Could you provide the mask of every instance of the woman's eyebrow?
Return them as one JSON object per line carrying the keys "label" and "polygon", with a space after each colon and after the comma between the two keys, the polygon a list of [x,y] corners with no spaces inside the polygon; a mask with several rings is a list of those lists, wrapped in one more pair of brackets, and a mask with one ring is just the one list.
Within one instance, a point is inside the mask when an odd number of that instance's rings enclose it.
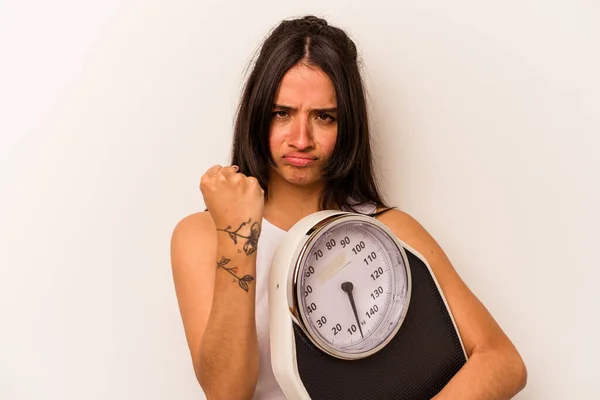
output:
{"label": "woman's eyebrow", "polygon": [[[310,110],[313,112],[328,113],[337,113],[337,109],[336,107],[332,107],[330,108],[318,108]],[[284,105],[276,104],[274,104],[273,109],[276,109],[284,111],[297,111],[297,109],[293,107]]]}
{"label": "woman's eyebrow", "polygon": [[273,109],[278,109],[288,111],[288,110],[292,111],[296,111],[296,109],[290,106],[275,104],[273,105]]}
{"label": "woman's eyebrow", "polygon": [[333,108],[327,108],[315,109],[312,111],[323,113],[337,113],[337,108],[335,107],[331,107]]}

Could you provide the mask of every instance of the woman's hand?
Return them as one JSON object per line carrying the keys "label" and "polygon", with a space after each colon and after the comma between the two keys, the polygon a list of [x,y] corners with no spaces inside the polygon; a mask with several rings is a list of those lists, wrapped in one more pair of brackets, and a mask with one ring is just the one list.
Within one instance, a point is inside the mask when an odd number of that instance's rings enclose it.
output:
{"label": "woman's hand", "polygon": [[244,222],[250,221],[249,225],[261,224],[264,213],[264,191],[260,186],[256,178],[239,173],[237,166],[225,166],[215,165],[206,171],[200,182],[200,187],[205,203],[218,230],[235,229]]}

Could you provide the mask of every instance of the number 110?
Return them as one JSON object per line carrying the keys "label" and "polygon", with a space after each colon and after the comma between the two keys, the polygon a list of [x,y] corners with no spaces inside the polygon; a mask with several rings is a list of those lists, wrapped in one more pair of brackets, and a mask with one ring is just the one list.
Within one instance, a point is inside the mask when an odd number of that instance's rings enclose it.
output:
{"label": "number 110", "polygon": [[375,252],[371,252],[363,261],[364,261],[366,265],[369,265],[369,263],[374,261],[375,260],[377,256]]}

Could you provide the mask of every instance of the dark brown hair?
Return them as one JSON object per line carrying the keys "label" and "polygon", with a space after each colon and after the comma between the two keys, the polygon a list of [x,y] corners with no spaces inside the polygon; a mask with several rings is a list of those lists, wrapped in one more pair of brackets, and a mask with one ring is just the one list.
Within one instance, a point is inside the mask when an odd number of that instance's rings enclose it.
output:
{"label": "dark brown hair", "polygon": [[344,31],[328,24],[325,20],[312,16],[284,21],[273,30],[263,43],[244,88],[235,122],[231,164],[239,166],[241,173],[256,177],[263,189],[268,194],[269,168],[276,165],[269,150],[269,131],[274,101],[280,82],[287,71],[301,61],[321,69],[332,81],[336,94],[338,114],[338,130],[335,148],[322,173],[327,182],[326,187],[321,195],[320,204],[322,209],[342,209],[353,210],[352,204],[371,203],[379,207],[385,207],[374,177],[366,102],[362,79],[359,71],[356,46]]}

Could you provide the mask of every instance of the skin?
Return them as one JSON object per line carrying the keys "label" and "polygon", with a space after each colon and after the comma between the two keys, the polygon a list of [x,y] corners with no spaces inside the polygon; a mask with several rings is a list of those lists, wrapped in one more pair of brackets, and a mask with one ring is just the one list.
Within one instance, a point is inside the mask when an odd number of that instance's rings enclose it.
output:
{"label": "skin", "polygon": [[[246,251],[253,246],[243,246],[253,241],[263,217],[286,231],[303,217],[319,210],[318,198],[325,185],[320,174],[321,168],[333,152],[337,135],[335,90],[327,75],[317,68],[301,63],[284,75],[276,97],[271,126],[269,145],[276,164],[270,174],[268,203],[264,204],[264,194],[255,179],[238,173],[234,167],[213,166],[203,175],[200,186],[209,212],[193,214],[183,219],[174,230],[171,243],[172,265],[176,291],[185,331],[196,375],[208,399],[252,399],[258,376],[258,346],[254,316],[255,285],[252,279],[256,273],[256,253]],[[404,212],[391,210],[377,217],[401,239],[424,256],[432,268],[454,316],[469,358],[466,364],[434,399],[509,399],[525,386],[527,373],[519,353],[486,309],[460,278],[440,246],[416,220]],[[233,244],[232,231],[238,241]]]}
{"label": "skin", "polygon": [[[287,230],[303,217],[319,210],[318,198],[325,184],[321,178],[320,171],[333,152],[337,136],[337,118],[335,89],[329,77],[319,69],[301,64],[288,72],[283,78],[276,96],[269,143],[271,152],[276,165],[270,175],[269,188],[269,200],[265,208],[265,218],[282,228]],[[295,167],[288,159],[291,155],[316,159],[313,163],[304,167]],[[286,203],[291,206],[283,207]]]}

